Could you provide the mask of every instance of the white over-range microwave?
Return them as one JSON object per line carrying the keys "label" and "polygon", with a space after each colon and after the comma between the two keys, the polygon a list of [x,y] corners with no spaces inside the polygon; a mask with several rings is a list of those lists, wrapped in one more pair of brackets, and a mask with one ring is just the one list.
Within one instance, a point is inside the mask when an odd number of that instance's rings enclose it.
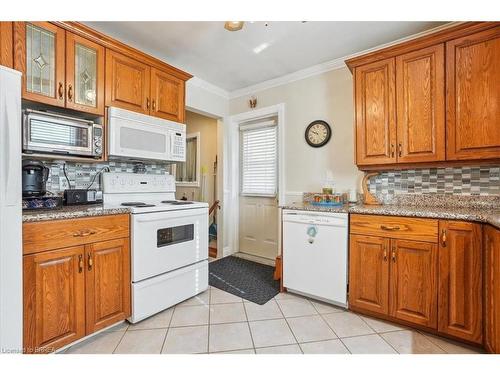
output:
{"label": "white over-range microwave", "polygon": [[108,156],[111,158],[137,160],[178,161],[186,161],[186,125],[179,123],[133,112],[113,107],[110,107],[108,111],[108,125],[107,129],[108,147]]}

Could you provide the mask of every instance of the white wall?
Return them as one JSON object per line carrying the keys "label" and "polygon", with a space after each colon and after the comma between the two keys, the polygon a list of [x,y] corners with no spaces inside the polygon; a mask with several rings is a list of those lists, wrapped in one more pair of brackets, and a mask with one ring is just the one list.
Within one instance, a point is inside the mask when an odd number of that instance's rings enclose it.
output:
{"label": "white wall", "polygon": [[209,116],[209,117],[222,118],[228,114],[228,96],[227,92],[196,77],[194,77],[186,82],[186,105],[187,109]]}
{"label": "white wall", "polygon": [[[285,172],[285,181],[287,200],[301,200],[300,193],[305,192],[317,192],[321,189],[327,170],[331,170],[337,190],[342,191],[352,188],[359,189],[362,173],[358,171],[354,161],[353,98],[353,87],[352,76],[348,68],[341,68],[293,82],[254,93],[258,101],[257,109],[280,103],[285,103],[285,157],[286,161]],[[329,143],[323,147],[318,149],[310,147],[305,141],[304,132],[309,123],[319,119],[327,121],[332,128],[332,137]],[[249,111],[248,103],[249,95],[229,100],[229,111],[231,115]]]}

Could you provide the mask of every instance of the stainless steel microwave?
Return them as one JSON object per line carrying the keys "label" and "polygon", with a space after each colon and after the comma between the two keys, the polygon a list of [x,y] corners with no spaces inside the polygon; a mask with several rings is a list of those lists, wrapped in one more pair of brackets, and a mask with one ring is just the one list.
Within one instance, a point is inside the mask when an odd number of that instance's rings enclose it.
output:
{"label": "stainless steel microwave", "polygon": [[23,111],[23,153],[41,153],[85,157],[98,159],[102,156],[103,144],[103,129],[102,125],[83,119],[57,114],[27,109]]}

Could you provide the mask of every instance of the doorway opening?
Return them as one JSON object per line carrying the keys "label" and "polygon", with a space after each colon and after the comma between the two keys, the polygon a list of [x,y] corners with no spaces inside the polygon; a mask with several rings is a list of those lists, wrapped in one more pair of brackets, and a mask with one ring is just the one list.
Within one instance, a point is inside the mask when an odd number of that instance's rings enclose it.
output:
{"label": "doorway opening", "polygon": [[176,177],[176,199],[207,202],[209,206],[209,257],[217,258],[220,234],[219,216],[220,203],[218,196],[219,171],[218,167],[219,147],[219,120],[194,112],[186,111],[186,161],[171,164],[170,172]]}

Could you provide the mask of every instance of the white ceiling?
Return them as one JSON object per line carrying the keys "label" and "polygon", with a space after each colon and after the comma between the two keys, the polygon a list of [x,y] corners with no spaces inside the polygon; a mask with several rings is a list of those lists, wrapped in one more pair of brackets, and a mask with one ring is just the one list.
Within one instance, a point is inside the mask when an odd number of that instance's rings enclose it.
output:
{"label": "white ceiling", "polygon": [[224,22],[165,22],[84,22],[89,26],[186,71],[197,77],[228,91],[233,91],[319,64],[384,44],[444,24],[441,22],[282,22],[270,22],[266,27],[264,22],[246,22],[242,30],[235,32],[226,31],[223,27]]}

